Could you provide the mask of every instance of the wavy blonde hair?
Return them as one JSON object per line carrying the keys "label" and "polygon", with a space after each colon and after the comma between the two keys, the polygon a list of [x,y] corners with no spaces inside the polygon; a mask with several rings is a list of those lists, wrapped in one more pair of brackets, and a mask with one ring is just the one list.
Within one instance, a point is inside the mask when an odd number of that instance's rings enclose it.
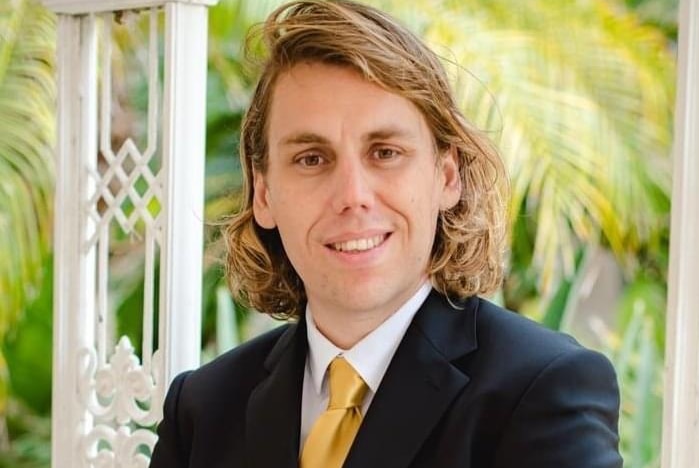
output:
{"label": "wavy blonde hair", "polygon": [[437,56],[414,35],[386,14],[372,7],[345,0],[306,0],[289,3],[273,11],[265,22],[248,36],[248,44],[260,36],[267,52],[262,63],[262,73],[242,125],[240,155],[244,178],[241,208],[228,222],[225,234],[227,246],[227,274],[230,287],[237,299],[258,310],[274,316],[286,318],[296,316],[302,311],[306,298],[303,284],[284,251],[278,231],[263,229],[255,222],[252,209],[253,193],[253,170],[265,173],[267,165],[267,127],[273,89],[278,77],[300,62],[318,62],[351,67],[368,80],[411,101],[423,113],[441,155],[450,148],[456,149],[462,182],[462,198],[453,208],[440,212],[428,273],[435,288],[453,299],[492,292],[500,286],[503,272],[503,251],[505,231],[505,198],[508,188],[503,162],[491,141],[464,118],[455,102],[442,64]]}

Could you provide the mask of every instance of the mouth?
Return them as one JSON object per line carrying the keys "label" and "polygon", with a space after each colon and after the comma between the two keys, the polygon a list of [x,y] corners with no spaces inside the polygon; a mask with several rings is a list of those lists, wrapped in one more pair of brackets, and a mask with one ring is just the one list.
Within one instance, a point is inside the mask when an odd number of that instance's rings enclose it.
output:
{"label": "mouth", "polygon": [[382,234],[364,238],[359,238],[341,242],[336,242],[326,245],[331,249],[339,252],[352,253],[364,252],[375,248],[384,243],[390,234],[388,233]]}

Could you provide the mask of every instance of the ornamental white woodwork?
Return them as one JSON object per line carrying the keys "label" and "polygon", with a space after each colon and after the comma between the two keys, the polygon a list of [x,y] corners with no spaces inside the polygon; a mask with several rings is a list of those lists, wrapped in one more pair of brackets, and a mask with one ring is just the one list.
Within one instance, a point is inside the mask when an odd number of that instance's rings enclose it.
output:
{"label": "ornamental white woodwork", "polygon": [[[58,118],[54,282],[54,373],[52,429],[52,467],[146,468],[156,439],[154,428],[161,416],[163,397],[170,380],[179,372],[199,366],[202,252],[207,8],[214,0],[103,0],[99,1],[45,0],[44,4],[58,14]],[[143,136],[127,136],[113,148],[112,128],[114,92],[112,28],[125,16],[144,23],[146,45],[141,50],[147,94]],[[140,243],[143,283],[142,338],[138,354],[128,337],[117,337],[110,285],[113,259],[112,249],[118,238]]]}

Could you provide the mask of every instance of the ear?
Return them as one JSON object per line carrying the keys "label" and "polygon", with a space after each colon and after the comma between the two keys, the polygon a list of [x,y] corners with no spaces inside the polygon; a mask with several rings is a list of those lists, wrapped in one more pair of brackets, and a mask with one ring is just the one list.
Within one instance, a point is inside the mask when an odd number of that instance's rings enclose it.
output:
{"label": "ear", "polygon": [[440,210],[447,210],[455,206],[461,198],[462,188],[462,182],[459,165],[459,160],[456,147],[452,144],[449,149],[444,153],[440,160],[441,171],[444,184],[442,191],[440,203]]}
{"label": "ear", "polygon": [[269,194],[269,190],[263,175],[257,171],[253,171],[253,212],[255,220],[260,226],[266,229],[272,229],[277,226],[272,213]]}

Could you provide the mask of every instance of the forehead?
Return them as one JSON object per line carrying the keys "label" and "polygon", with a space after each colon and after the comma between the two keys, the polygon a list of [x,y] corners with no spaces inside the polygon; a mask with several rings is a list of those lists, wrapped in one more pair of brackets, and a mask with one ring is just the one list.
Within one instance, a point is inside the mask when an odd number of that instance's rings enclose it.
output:
{"label": "forehead", "polygon": [[297,64],[279,75],[273,88],[268,123],[268,136],[271,146],[293,135],[301,133],[317,133],[330,140],[362,136],[384,128],[390,128],[395,132],[418,139],[432,140],[432,135],[420,110],[409,100],[365,79],[360,73],[350,67],[311,62]]}

